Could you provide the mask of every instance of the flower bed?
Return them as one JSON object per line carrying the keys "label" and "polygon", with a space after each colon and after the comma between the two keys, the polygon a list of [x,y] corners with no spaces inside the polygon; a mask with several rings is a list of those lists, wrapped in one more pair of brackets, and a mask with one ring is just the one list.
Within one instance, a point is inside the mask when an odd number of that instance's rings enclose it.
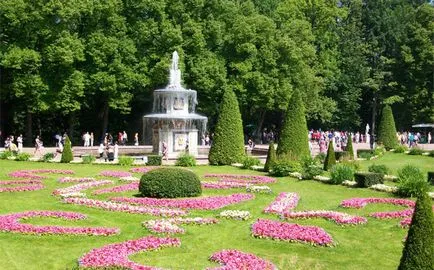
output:
{"label": "flower bed", "polygon": [[58,180],[59,183],[80,183],[91,182],[96,181],[96,179],[92,177],[81,177],[83,178],[77,177],[63,177]]}
{"label": "flower bed", "polygon": [[270,213],[283,214],[286,212],[288,212],[296,207],[298,203],[299,199],[299,197],[297,193],[285,192],[281,192],[278,196],[271,204],[264,209],[264,213]]}
{"label": "flower bed", "polygon": [[358,185],[356,181],[344,180],[342,183],[342,185],[350,187],[356,187]]}
{"label": "flower bed", "polygon": [[134,206],[126,204],[97,200],[84,198],[66,198],[62,201],[69,204],[83,205],[92,208],[96,208],[110,211],[121,212],[125,212],[135,214],[147,214],[157,216],[166,216],[168,217],[185,215],[187,214],[185,211],[177,209],[155,208],[150,207]]}
{"label": "flower bed", "polygon": [[276,240],[288,241],[293,242],[302,242],[311,244],[316,245],[329,246],[333,244],[333,241],[330,235],[325,232],[322,228],[314,226],[304,226],[296,224],[287,223],[276,221],[264,219],[258,219],[252,226],[252,236],[260,238],[268,238]]}
{"label": "flower bed", "polygon": [[184,224],[190,224],[201,225],[214,224],[218,223],[218,220],[214,218],[205,218],[197,217],[195,218],[175,218],[169,219],[153,220],[149,220],[142,223],[142,225],[152,232],[156,233],[160,233],[173,234],[178,233],[182,234],[186,231],[177,225]]}
{"label": "flower bed", "polygon": [[20,170],[7,174],[11,177],[18,178],[39,179],[44,179],[47,177],[43,176],[37,175],[38,174],[44,173],[57,174],[73,174],[75,173],[71,170],[66,170],[48,169],[37,169],[33,170]]}
{"label": "flower bed", "polygon": [[46,234],[69,235],[97,235],[106,236],[120,233],[120,229],[116,228],[94,227],[75,227],[51,226],[40,226],[29,224],[21,224],[20,219],[27,219],[35,217],[50,217],[59,218],[67,220],[78,220],[87,218],[83,214],[71,212],[51,211],[29,211],[27,212],[16,213],[4,215],[0,215],[0,231],[27,234],[34,234],[41,235]]}
{"label": "flower bed", "polygon": [[218,215],[223,218],[224,218],[240,220],[246,220],[252,217],[249,211],[231,210],[225,210],[227,211],[223,211]]}
{"label": "flower bed", "polygon": [[113,181],[109,180],[101,180],[103,181],[98,181],[88,182],[77,184],[69,187],[63,188],[61,188],[54,190],[52,194],[55,195],[59,195],[63,194],[74,193],[88,189],[104,185],[113,184]]}
{"label": "flower bed", "polygon": [[390,186],[383,184],[376,184],[369,187],[368,188],[375,190],[384,192],[393,193],[397,192],[398,188],[394,186]]}
{"label": "flower bed", "polygon": [[128,259],[129,256],[142,251],[147,251],[156,250],[165,247],[178,247],[181,245],[181,241],[176,238],[161,238],[152,236],[148,236],[139,239],[126,241],[125,242],[107,245],[100,248],[94,249],[87,253],[79,259],[79,266],[86,268],[99,268],[120,267],[134,270],[155,269],[159,269],[153,267],[140,265]]}
{"label": "flower bed", "polygon": [[219,178],[220,183],[221,182],[237,182],[255,184],[261,184],[272,183],[276,182],[276,179],[269,177],[265,176],[251,175],[247,175],[227,174],[205,174],[204,177],[207,178]]}
{"label": "flower bed", "polygon": [[412,207],[411,209],[407,209],[399,211],[391,211],[381,212],[377,212],[370,214],[370,216],[375,218],[382,219],[402,218],[411,217],[413,214],[414,210]]}
{"label": "flower bed", "polygon": [[129,171],[133,173],[146,173],[150,171],[161,167],[157,166],[150,166],[148,167],[139,167],[131,168]]}
{"label": "flower bed", "polygon": [[202,188],[209,189],[223,189],[240,188],[244,188],[251,184],[247,183],[229,182],[201,182]]}
{"label": "flower bed", "polygon": [[414,208],[415,206],[415,202],[407,199],[384,198],[383,198],[351,198],[353,199],[348,199],[341,202],[340,206],[347,208],[362,208],[371,203],[380,203],[397,205]]}
{"label": "flower bed", "polygon": [[[13,180],[9,181],[0,181],[0,193],[5,192],[15,192],[32,191],[39,190],[44,188],[44,186],[40,180]],[[19,185],[17,186],[14,185]]]}
{"label": "flower bed", "polygon": [[271,193],[272,191],[270,187],[266,186],[252,186],[250,185],[246,187],[246,192],[259,193]]}
{"label": "flower bed", "polygon": [[144,198],[134,198],[120,197],[110,198],[111,201],[134,204],[141,205],[147,205],[159,207],[165,207],[187,209],[193,209],[208,210],[219,209],[229,205],[252,199],[254,198],[254,194],[247,194],[240,193],[224,196],[218,196],[198,198],[180,199],[166,199]]}
{"label": "flower bed", "polygon": [[276,270],[277,268],[270,262],[260,258],[253,254],[247,253],[242,252],[237,250],[222,250],[222,251],[215,253],[211,256],[209,260],[215,262],[219,263],[223,265],[223,267],[211,268],[206,268],[209,270],[233,270],[238,269],[255,270],[253,269],[262,270]]}
{"label": "flower bed", "polygon": [[123,177],[127,177],[132,176],[132,174],[128,172],[123,171],[119,171],[105,170],[107,171],[103,171],[99,174],[102,176],[111,177],[116,177],[118,178]]}
{"label": "flower bed", "polygon": [[367,221],[367,219],[363,217],[350,215],[345,213],[333,211],[318,210],[316,211],[308,211],[290,212],[284,213],[283,217],[289,219],[300,219],[319,218],[323,218],[334,221],[338,224],[343,225],[350,225],[365,224]]}
{"label": "flower bed", "polygon": [[86,194],[85,193],[77,192],[72,192],[70,193],[61,193],[60,196],[62,198],[67,198],[76,197],[85,198],[86,196]]}
{"label": "flower bed", "polygon": [[96,195],[100,194],[111,193],[116,193],[120,192],[136,190],[137,192],[139,189],[139,184],[138,182],[135,182],[131,183],[119,186],[102,189],[94,191],[92,194]]}
{"label": "flower bed", "polygon": [[131,182],[139,182],[140,180],[139,178],[132,176],[127,176],[126,177],[122,177],[118,178],[122,181]]}

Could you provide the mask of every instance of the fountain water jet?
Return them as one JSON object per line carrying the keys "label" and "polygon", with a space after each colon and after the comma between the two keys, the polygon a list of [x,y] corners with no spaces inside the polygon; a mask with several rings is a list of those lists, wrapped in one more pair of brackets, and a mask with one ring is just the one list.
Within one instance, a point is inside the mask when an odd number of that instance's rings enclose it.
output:
{"label": "fountain water jet", "polygon": [[207,121],[207,117],[195,113],[195,108],[197,104],[197,94],[195,90],[187,89],[183,88],[181,84],[181,72],[178,66],[179,57],[176,51],[172,54],[172,62],[170,70],[169,83],[164,89],[159,89],[154,91],[154,97],[152,114],[145,115],[143,119],[143,132],[145,144],[152,144],[154,153],[162,154],[162,146],[163,142],[167,143],[169,156],[173,157],[183,152],[188,152],[189,154],[197,156],[198,152],[197,146],[206,130]]}

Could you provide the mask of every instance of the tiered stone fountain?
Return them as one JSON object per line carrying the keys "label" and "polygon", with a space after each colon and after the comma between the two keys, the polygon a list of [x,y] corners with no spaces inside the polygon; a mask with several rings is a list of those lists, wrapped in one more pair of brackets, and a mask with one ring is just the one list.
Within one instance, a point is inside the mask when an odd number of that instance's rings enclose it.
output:
{"label": "tiered stone fountain", "polygon": [[192,155],[198,156],[198,145],[206,129],[207,121],[207,117],[195,113],[195,108],[197,104],[197,94],[195,90],[187,89],[183,88],[181,84],[181,72],[178,66],[179,57],[177,51],[173,52],[169,83],[164,89],[154,90],[153,113],[145,115],[143,119],[143,131],[145,144],[152,144],[154,153],[162,154],[163,148],[163,143],[167,144],[168,152],[169,157],[175,157],[183,152],[187,152]]}

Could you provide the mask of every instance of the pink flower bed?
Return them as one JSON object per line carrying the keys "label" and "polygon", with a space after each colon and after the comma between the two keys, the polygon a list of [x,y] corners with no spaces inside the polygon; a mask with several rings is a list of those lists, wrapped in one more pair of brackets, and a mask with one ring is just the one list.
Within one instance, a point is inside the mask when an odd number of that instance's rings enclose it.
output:
{"label": "pink flower bed", "polygon": [[120,243],[112,244],[91,250],[79,259],[79,263],[80,267],[89,268],[99,268],[118,267],[122,267],[134,270],[148,270],[159,269],[153,267],[140,265],[128,259],[129,256],[142,251],[147,251],[156,250],[165,247],[178,247],[181,245],[181,241],[177,238],[161,238],[152,236],[148,236],[135,240],[131,240]]}
{"label": "pink flower bed", "polygon": [[39,179],[43,179],[47,177],[44,176],[40,176],[35,174],[45,173],[56,174],[73,174],[75,173],[71,170],[66,170],[48,169],[38,169],[34,170],[20,170],[9,173],[9,176],[17,178]]}
{"label": "pink flower bed", "polygon": [[251,175],[247,175],[227,174],[205,174],[204,177],[207,178],[219,178],[219,181],[224,182],[237,182],[253,184],[261,184],[272,183],[276,182],[276,179],[269,177],[265,176]]}
{"label": "pink flower bed", "polygon": [[288,241],[293,242],[302,242],[309,243],[315,245],[320,245],[327,246],[332,245],[333,241],[330,235],[325,232],[322,228],[314,226],[304,226],[296,224],[287,223],[276,221],[264,219],[258,219],[252,226],[252,232],[253,236],[260,238],[268,238],[276,240]]}
{"label": "pink flower bed", "polygon": [[121,212],[125,212],[135,214],[147,214],[157,216],[165,216],[169,217],[186,215],[187,213],[185,211],[177,209],[155,208],[150,207],[134,206],[126,204],[91,199],[71,197],[72,198],[64,198],[64,202],[69,204],[73,204],[86,206],[92,208],[96,208],[110,211]]}
{"label": "pink flower bed", "polygon": [[[15,180],[11,181],[0,181],[0,193],[5,192],[15,192],[32,191],[39,190],[44,188],[44,186],[40,180]],[[19,185],[17,186],[14,185]]]}
{"label": "pink flower bed", "polygon": [[299,199],[299,197],[297,193],[285,192],[281,192],[278,196],[271,204],[264,209],[265,214],[266,213],[270,213],[283,214],[293,209],[297,206]]}
{"label": "pink flower bed", "polygon": [[224,196],[218,196],[198,198],[182,199],[166,199],[144,198],[136,198],[118,197],[110,198],[111,201],[134,204],[141,205],[147,205],[159,207],[165,207],[187,209],[193,209],[208,210],[219,209],[229,205],[252,199],[254,198],[254,194],[247,194],[240,193]]}
{"label": "pink flower bed", "polygon": [[194,218],[175,218],[169,219],[153,220],[149,220],[142,223],[142,225],[152,232],[157,233],[165,233],[170,234],[181,233],[181,234],[185,233],[185,230],[177,225],[184,224],[206,225],[210,224],[214,224],[218,223],[218,220],[214,218],[205,218],[198,217]]}
{"label": "pink flower bed", "polygon": [[96,187],[104,185],[113,184],[113,181],[109,180],[103,180],[101,181],[96,181],[84,183],[77,184],[69,187],[56,189],[51,193],[54,195],[59,195],[64,194],[73,193],[77,192]]}
{"label": "pink flower bed", "polygon": [[407,217],[409,218],[404,218],[404,219],[400,221],[400,226],[404,228],[406,228],[410,226],[412,219],[412,217]]}
{"label": "pink flower bed", "polygon": [[83,214],[71,212],[51,211],[30,211],[26,212],[16,213],[4,215],[0,215],[0,231],[27,234],[36,234],[40,235],[45,234],[70,235],[97,235],[106,236],[120,233],[120,229],[116,228],[94,227],[73,227],[51,226],[40,226],[29,224],[21,224],[19,219],[27,219],[35,217],[50,217],[59,218],[67,220],[77,220],[87,218]]}
{"label": "pink flower bed", "polygon": [[147,167],[139,167],[131,168],[129,171],[133,173],[146,173],[152,170],[160,168],[161,167],[155,166],[151,166]]}
{"label": "pink flower bed", "polygon": [[128,172],[122,171],[117,171],[105,170],[107,171],[103,171],[99,174],[102,176],[113,177],[121,178],[119,177],[125,177],[132,176],[132,174]]}
{"label": "pink flower bed", "polygon": [[415,206],[415,202],[411,200],[406,199],[384,198],[351,198],[353,199],[348,199],[341,202],[341,206],[347,208],[362,208],[371,203],[377,203],[390,204],[397,205],[414,208]]}
{"label": "pink flower bed", "polygon": [[350,225],[365,224],[367,221],[367,219],[363,217],[350,215],[345,213],[333,211],[317,210],[319,211],[310,211],[288,212],[283,214],[284,218],[293,219],[301,219],[318,218],[323,218],[334,221],[338,224],[345,225]]}
{"label": "pink flower bed", "polygon": [[91,182],[96,181],[96,179],[92,177],[85,177],[81,178],[77,177],[63,177],[58,180],[59,183],[80,183]]}
{"label": "pink flower bed", "polygon": [[93,194],[95,195],[109,193],[114,193],[128,191],[134,190],[138,191],[139,186],[139,182],[134,182],[132,183],[131,183],[119,186],[108,188],[97,190],[92,193]]}
{"label": "pink flower bed", "polygon": [[380,219],[384,219],[401,218],[411,217],[413,215],[414,209],[404,209],[406,210],[396,211],[377,212],[370,214],[371,218],[372,217]]}
{"label": "pink flower bed", "polygon": [[250,185],[249,183],[228,182],[227,182],[201,182],[202,188],[211,189],[223,189],[240,188],[244,188]]}
{"label": "pink flower bed", "polygon": [[242,252],[237,250],[222,250],[222,251],[215,253],[210,257],[210,261],[214,261],[223,265],[222,267],[210,268],[206,268],[209,270],[233,270],[237,269],[256,270],[273,270],[278,269],[270,262],[260,258],[253,254],[247,253]]}

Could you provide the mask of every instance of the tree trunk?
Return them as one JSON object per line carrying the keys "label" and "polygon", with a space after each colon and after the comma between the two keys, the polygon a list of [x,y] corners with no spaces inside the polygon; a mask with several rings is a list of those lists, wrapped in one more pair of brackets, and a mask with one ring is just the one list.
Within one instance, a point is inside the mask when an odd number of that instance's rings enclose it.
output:
{"label": "tree trunk", "polygon": [[377,107],[377,98],[375,94],[373,100],[372,111],[371,130],[371,134],[374,135],[375,135],[376,131],[376,123]]}
{"label": "tree trunk", "polygon": [[257,127],[254,133],[254,138],[255,136],[256,140],[261,141],[262,129],[266,114],[266,112],[264,109],[262,112],[261,110],[259,117],[257,125]]}
{"label": "tree trunk", "polygon": [[109,105],[107,100],[104,104],[103,110],[102,123],[102,127],[101,132],[102,136],[100,137],[104,137],[106,132],[108,132],[107,130],[108,126],[109,114]]}
{"label": "tree trunk", "polygon": [[74,142],[74,131],[76,124],[75,112],[71,112],[69,116],[69,121],[68,126],[69,124],[68,132],[69,130],[68,135],[71,142],[71,146]]}
{"label": "tree trunk", "polygon": [[32,115],[33,116],[31,112],[27,112],[26,115],[26,131],[25,136],[26,140],[24,141],[27,146],[33,146],[33,136],[32,129],[33,119]]}

